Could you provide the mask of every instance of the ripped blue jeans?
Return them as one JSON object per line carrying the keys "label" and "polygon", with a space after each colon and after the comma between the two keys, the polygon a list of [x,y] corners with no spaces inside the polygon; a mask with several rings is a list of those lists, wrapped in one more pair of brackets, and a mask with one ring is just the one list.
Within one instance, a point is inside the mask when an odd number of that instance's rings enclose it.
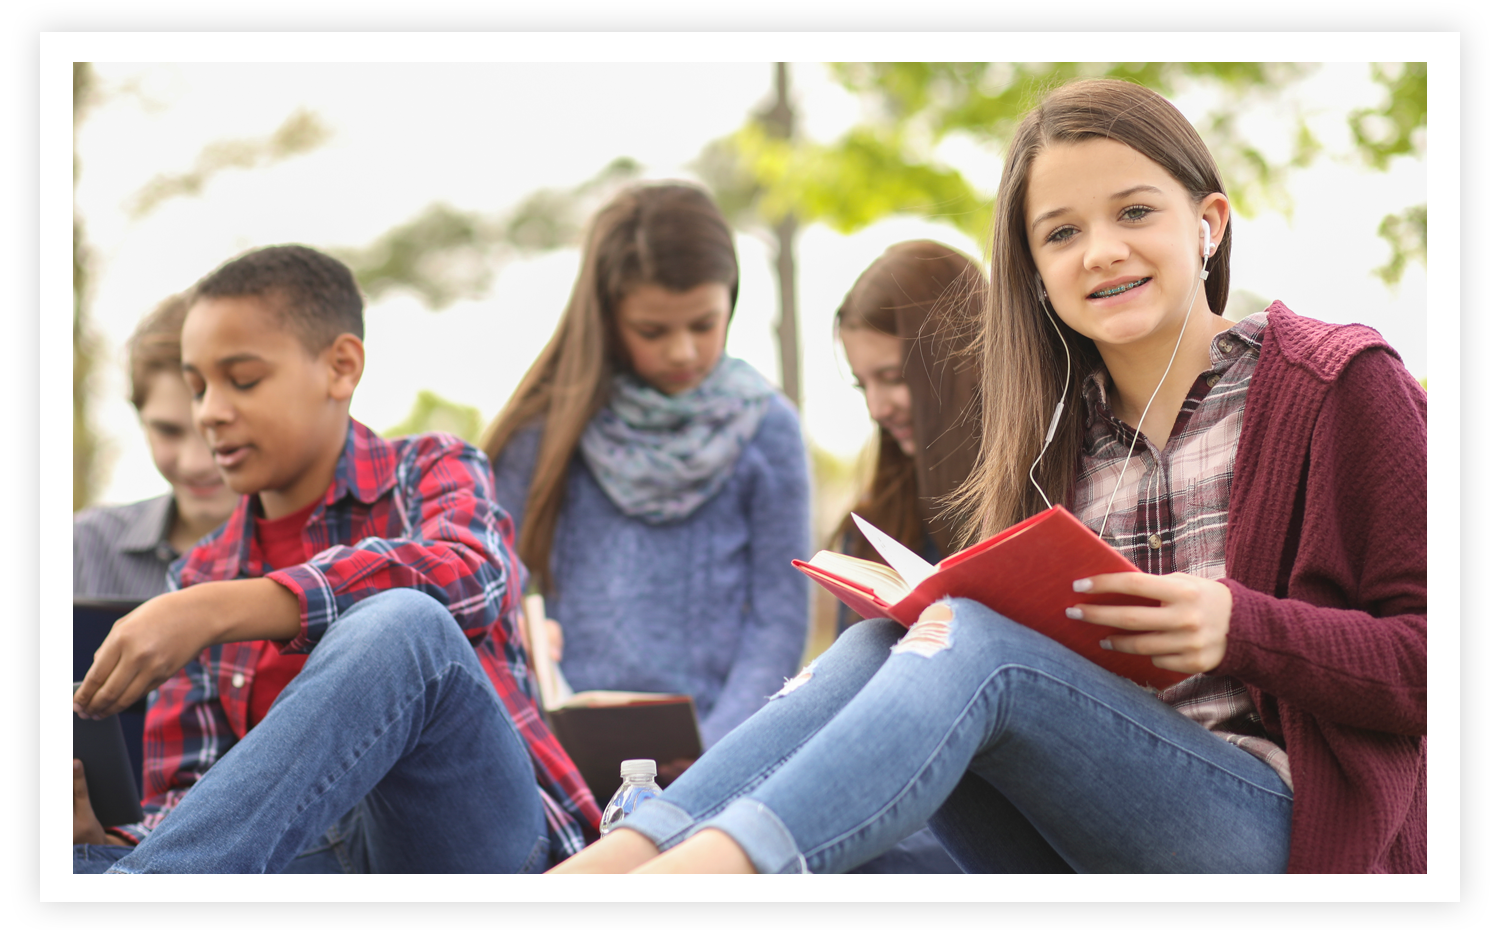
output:
{"label": "ripped blue jeans", "polygon": [[656,799],[645,803],[623,823],[665,850],[703,828],[717,828],[736,840],[759,872],[843,872],[877,855],[926,822],[966,872],[1279,872],[1287,863],[1292,801],[1290,790],[1267,764],[1219,738],[1138,687],[971,600],[950,600],[951,620],[933,607],[910,632],[886,619],[859,622],[745,723],[726,736]]}

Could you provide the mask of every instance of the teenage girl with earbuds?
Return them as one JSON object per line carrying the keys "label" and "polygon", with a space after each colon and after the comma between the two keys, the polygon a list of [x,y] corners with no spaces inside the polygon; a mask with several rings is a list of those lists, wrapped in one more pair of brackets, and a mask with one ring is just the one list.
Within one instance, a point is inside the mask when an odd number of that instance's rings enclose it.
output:
{"label": "teenage girl with earbuds", "polygon": [[668,789],[559,871],[841,871],[877,853],[924,818],[966,871],[1426,871],[1426,396],[1374,330],[1301,318],[1279,303],[1234,325],[1221,317],[1228,291],[1230,210],[1212,157],[1184,117],[1159,95],[1123,81],[1082,81],[1055,89],[1017,128],[997,201],[991,290],[983,340],[983,450],[961,500],[973,508],[972,538],[987,536],[1049,505],[1062,504],[1145,571],[1075,579],[1073,589],[1144,595],[1160,607],[1071,607],[1073,622],[1097,625],[1102,642],[1194,676],[1160,694],[1138,687],[970,600],[933,603],[909,633],[890,621],[863,621]]}

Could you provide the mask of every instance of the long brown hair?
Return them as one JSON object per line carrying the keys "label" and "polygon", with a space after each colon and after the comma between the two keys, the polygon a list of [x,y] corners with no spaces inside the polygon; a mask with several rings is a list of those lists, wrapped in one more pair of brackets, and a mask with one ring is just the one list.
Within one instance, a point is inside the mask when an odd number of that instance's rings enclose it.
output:
{"label": "long brown hair", "polygon": [[[973,348],[985,292],[985,276],[976,261],[939,243],[922,240],[894,244],[859,276],[834,317],[839,329],[867,328],[903,340],[903,377],[911,393],[911,413],[917,454],[908,457],[888,431],[881,429],[874,473],[853,511],[910,548],[919,550],[925,532],[945,556],[956,549],[959,525],[945,510],[946,498],[967,478],[977,454],[979,441],[978,358]],[[852,554],[873,558],[874,552],[847,516],[836,532],[836,538],[847,539]]]}
{"label": "long brown hair", "polygon": [[647,283],[680,293],[707,283],[723,283],[729,288],[731,314],[737,294],[738,268],[732,233],[718,208],[702,189],[684,183],[637,185],[618,194],[596,214],[586,236],[579,274],[556,330],[489,429],[483,448],[493,462],[518,431],[541,420],[541,440],[529,488],[518,553],[544,592],[551,593],[550,553],[565,491],[568,468],[586,424],[608,400],[614,375],[631,367],[617,336],[616,311],[627,291]]}
{"label": "long brown hair", "polygon": [[[983,439],[979,462],[954,501],[970,513],[966,543],[984,538],[1046,507],[1028,475],[1042,443],[1067,376],[1065,355],[1041,298],[1039,279],[1026,236],[1025,207],[1030,167],[1045,147],[1102,138],[1124,143],[1160,165],[1180,183],[1196,203],[1224,187],[1214,160],[1196,131],[1176,108],[1154,91],[1122,80],[1097,79],[1071,82],[1052,91],[1021,121],[1009,149],[998,195],[993,236],[992,275],[981,335]],[[1069,393],[1053,442],[1036,468],[1037,481],[1054,504],[1068,502],[1081,456],[1084,416],[1081,384],[1103,362],[1093,342],[1060,323],[1072,355]],[[1209,261],[1206,294],[1211,312],[1222,315],[1228,295],[1231,230],[1227,220],[1219,245]]]}

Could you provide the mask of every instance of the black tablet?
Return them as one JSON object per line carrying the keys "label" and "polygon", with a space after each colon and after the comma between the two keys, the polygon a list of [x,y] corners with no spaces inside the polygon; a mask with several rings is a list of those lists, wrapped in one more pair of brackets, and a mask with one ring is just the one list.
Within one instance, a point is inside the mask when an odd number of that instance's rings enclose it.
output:
{"label": "black tablet", "polygon": [[139,800],[140,794],[118,714],[99,720],[88,720],[73,714],[73,756],[82,762],[90,800],[96,816],[103,827],[139,822],[143,816]]}
{"label": "black tablet", "polygon": [[95,650],[100,646],[116,621],[145,602],[139,599],[114,599],[73,597],[73,679],[81,682],[92,663]]}

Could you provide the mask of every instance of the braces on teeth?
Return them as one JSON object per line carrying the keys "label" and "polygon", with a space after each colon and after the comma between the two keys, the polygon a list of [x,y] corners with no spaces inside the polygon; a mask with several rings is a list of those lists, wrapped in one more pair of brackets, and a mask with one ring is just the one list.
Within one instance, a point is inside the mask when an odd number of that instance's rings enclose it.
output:
{"label": "braces on teeth", "polygon": [[1090,296],[1097,297],[1106,297],[1114,295],[1136,287],[1143,283],[1145,279],[1141,279],[1133,282],[1129,282],[1110,288],[1095,292]]}

